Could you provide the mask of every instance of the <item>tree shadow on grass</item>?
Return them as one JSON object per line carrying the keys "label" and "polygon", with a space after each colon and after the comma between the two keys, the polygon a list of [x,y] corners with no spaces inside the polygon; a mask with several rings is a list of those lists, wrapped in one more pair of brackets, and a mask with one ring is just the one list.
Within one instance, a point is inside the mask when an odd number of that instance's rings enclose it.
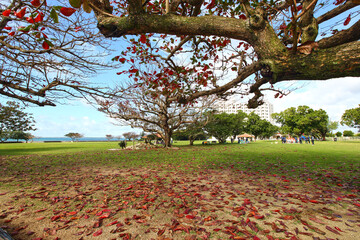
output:
{"label": "tree shadow on grass", "polygon": [[22,148],[12,149],[0,149],[0,156],[13,155],[30,155],[42,153],[54,153],[58,154],[63,153],[67,153],[72,152],[73,149],[77,149],[82,147],[70,146],[72,147],[65,146],[59,147],[61,146],[57,147],[51,147],[31,148],[26,148],[20,149]]}

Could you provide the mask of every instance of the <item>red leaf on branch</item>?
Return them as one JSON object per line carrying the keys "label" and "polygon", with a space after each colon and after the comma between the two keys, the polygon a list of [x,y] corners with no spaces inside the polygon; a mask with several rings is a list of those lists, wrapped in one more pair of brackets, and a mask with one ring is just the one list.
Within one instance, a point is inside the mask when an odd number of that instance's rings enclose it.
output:
{"label": "red leaf on branch", "polygon": [[[138,69],[130,69],[129,72],[132,73],[137,73],[138,71]],[[127,190],[132,189],[133,186],[131,184],[129,187],[124,190]]]}
{"label": "red leaf on branch", "polygon": [[214,7],[216,3],[216,0],[212,0],[210,4],[206,7],[206,9],[210,9]]}
{"label": "red leaf on branch", "polygon": [[296,7],[297,11],[303,10],[302,9],[302,5],[298,5],[300,6],[297,6],[297,9]]}
{"label": "red leaf on branch", "polygon": [[23,18],[26,13],[26,7],[24,7],[24,8],[20,10],[20,11],[15,13],[15,16],[18,18]]}
{"label": "red leaf on branch", "polygon": [[142,43],[145,44],[147,39],[146,36],[147,35],[141,35],[140,39],[138,40]]}
{"label": "red leaf on branch", "polygon": [[35,19],[35,21],[36,23],[44,21],[43,20],[44,14],[42,13],[38,13],[38,14]]}
{"label": "red leaf on branch", "polygon": [[8,9],[2,12],[2,14],[3,16],[8,17],[10,14],[11,13],[11,9]]}
{"label": "red leaf on branch", "polygon": [[123,63],[127,60],[125,58],[121,58],[118,60],[122,63]]}
{"label": "red leaf on branch", "polygon": [[97,231],[92,235],[94,236],[98,236],[102,234],[102,229],[101,229]]}
{"label": "red leaf on branch", "polygon": [[39,7],[41,5],[40,0],[34,0],[30,2],[34,7]]}
{"label": "red leaf on branch", "polygon": [[348,25],[350,23],[351,19],[351,14],[349,14],[349,15],[344,22],[344,26]]}
{"label": "red leaf on branch", "polygon": [[[13,28],[11,27],[4,27],[5,30],[11,30]],[[1,194],[0,193],[0,195],[1,195]]]}
{"label": "red leaf on branch", "polygon": [[274,97],[275,98],[279,97],[280,93],[279,92],[275,94]]}
{"label": "red leaf on branch", "polygon": [[336,2],[334,2],[335,5],[339,5],[343,3],[345,0],[336,0]]}
{"label": "red leaf on branch", "polygon": [[26,20],[27,22],[32,24],[33,22],[34,24],[34,19],[31,17],[27,17]]}
{"label": "red leaf on branch", "polygon": [[286,22],[282,23],[280,26],[281,31],[282,30],[286,29],[287,25],[284,23]]}
{"label": "red leaf on branch", "polygon": [[10,36],[14,36],[15,34],[15,32],[11,32],[7,34]]}
{"label": "red leaf on branch", "polygon": [[239,16],[239,19],[246,20],[247,19],[246,15],[242,14]]}
{"label": "red leaf on branch", "polygon": [[42,45],[43,48],[47,50],[49,49],[49,45],[45,40]]}
{"label": "red leaf on branch", "polygon": [[75,11],[76,13],[76,9],[72,8],[62,7],[60,10],[60,11],[63,15],[68,17],[71,16]]}

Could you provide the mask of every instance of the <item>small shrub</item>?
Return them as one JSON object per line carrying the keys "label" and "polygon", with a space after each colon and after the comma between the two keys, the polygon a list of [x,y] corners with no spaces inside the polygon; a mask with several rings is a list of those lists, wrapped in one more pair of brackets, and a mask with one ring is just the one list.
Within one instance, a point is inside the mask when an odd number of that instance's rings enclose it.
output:
{"label": "small shrub", "polygon": [[121,148],[124,149],[126,146],[126,141],[124,140],[118,143]]}

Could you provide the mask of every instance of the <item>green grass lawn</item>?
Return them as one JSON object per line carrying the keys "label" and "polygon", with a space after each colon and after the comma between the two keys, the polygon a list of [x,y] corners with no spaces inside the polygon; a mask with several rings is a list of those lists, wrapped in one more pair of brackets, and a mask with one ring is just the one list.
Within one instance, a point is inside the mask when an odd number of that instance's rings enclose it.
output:
{"label": "green grass lawn", "polygon": [[137,151],[128,150],[120,151],[109,151],[108,149],[119,148],[116,142],[84,142],[9,144],[0,144],[0,155],[22,155],[4,158],[0,165],[6,169],[8,174],[14,174],[14,171],[21,172],[38,171],[42,169],[48,171],[57,171],[57,167],[64,168],[75,166],[103,166],[124,168],[133,167],[160,167],[166,164],[184,169],[191,168],[224,168],[245,171],[258,172],[264,174],[276,174],[289,175],[308,179],[323,180],[326,175],[327,181],[337,184],[359,184],[360,168],[360,143],[354,142],[316,142],[315,146],[308,144],[276,144],[270,141],[260,141],[244,145],[235,144],[213,145],[201,145],[201,141],[196,142],[194,146],[187,146],[188,142],[177,141],[173,144],[180,149],[160,149]]}

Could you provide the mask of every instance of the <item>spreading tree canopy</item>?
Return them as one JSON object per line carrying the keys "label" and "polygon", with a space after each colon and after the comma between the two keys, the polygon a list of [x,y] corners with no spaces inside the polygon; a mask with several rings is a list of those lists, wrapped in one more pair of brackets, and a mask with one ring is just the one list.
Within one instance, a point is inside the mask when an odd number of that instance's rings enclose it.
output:
{"label": "spreading tree canopy", "polygon": [[352,127],[358,127],[360,132],[360,104],[359,107],[351,109],[346,110],[344,114],[342,115],[341,119],[341,123],[342,125],[346,125]]}
{"label": "spreading tree canopy", "polygon": [[0,95],[41,106],[49,105],[54,106],[63,99],[93,95],[105,95],[105,90],[89,82],[88,78],[103,69],[109,69],[110,65],[104,61],[108,48],[108,44],[96,28],[96,21],[91,15],[78,12],[65,7],[70,2],[63,0],[58,1],[22,0],[0,1],[0,12],[2,12],[0,22]]}
{"label": "spreading tree canopy", "polygon": [[291,107],[279,113],[272,114],[272,116],[276,121],[277,123],[281,124],[281,128],[283,132],[288,133],[292,135],[310,134],[317,135],[321,135],[324,141],[327,133],[331,131],[334,126],[329,125],[330,120],[328,114],[323,109],[315,110],[307,106],[298,106],[298,108]]}
{"label": "spreading tree canopy", "polygon": [[[0,44],[4,51],[3,58],[10,67],[3,68],[1,82],[1,94],[40,104],[50,104],[45,101],[34,100],[29,96],[46,97],[45,93],[68,85],[72,88],[87,88],[84,84],[71,83],[75,78],[43,77],[54,70],[66,70],[67,65],[82,71],[93,65],[86,62],[79,51],[73,55],[71,48],[78,42],[68,40],[81,36],[83,42],[90,40],[99,41],[100,37],[80,30],[86,27],[86,22],[81,21],[73,16],[95,20],[100,31],[106,38],[126,38],[129,45],[113,59],[124,64],[124,71],[119,71],[119,75],[125,75],[148,87],[158,86],[169,90],[178,89],[180,93],[173,97],[181,103],[186,103],[205,95],[216,94],[222,95],[234,91],[244,94],[253,94],[248,106],[255,107],[262,103],[263,92],[267,90],[275,92],[275,97],[281,97],[288,92],[279,88],[276,83],[293,80],[323,80],[348,76],[360,76],[359,9],[360,0],[296,0],[292,1],[276,0],[146,0],[72,0],[63,2],[61,6],[51,6],[40,0],[26,1],[13,0],[9,5],[1,5],[2,14]],[[161,64],[161,71],[146,72],[148,76],[144,77],[142,65],[151,64]],[[51,35],[56,41],[46,37],[48,32],[55,33]],[[30,74],[33,69],[42,74]],[[178,76],[170,81],[167,76]],[[48,64],[50,58],[55,59],[52,64]],[[17,60],[16,56],[22,56],[23,60]],[[15,20],[21,23],[11,25]]]}
{"label": "spreading tree canopy", "polygon": [[[167,65],[162,73],[152,73],[151,84],[160,85],[171,88],[177,87],[183,89],[183,95],[177,97],[180,102],[190,101],[200,96],[217,93],[222,95],[235,87],[243,86],[243,93],[252,93],[253,97],[249,102],[250,108],[262,103],[262,91],[273,90],[279,98],[285,93],[274,87],[275,83],[291,80],[321,80],[349,76],[360,76],[360,52],[359,33],[360,22],[356,17],[359,0],[339,0],[335,1],[307,0],[289,1],[275,0],[271,1],[261,0],[249,0],[227,1],[223,0],[199,1],[180,0],[168,1],[149,0],[144,2],[140,0],[121,0],[110,2],[106,0],[88,0],[96,15],[99,29],[107,37],[120,37],[137,34],[137,37],[130,36],[132,45],[118,56],[118,60],[131,66],[125,73],[134,76],[141,70],[141,65],[131,63],[136,58],[140,64],[152,61],[162,61]],[[169,83],[162,81],[169,74],[177,74],[183,80]],[[140,83],[144,80],[145,84],[150,83],[148,79],[138,79]],[[189,61],[184,62],[180,61],[187,57]],[[250,75],[255,76],[249,80]]]}

